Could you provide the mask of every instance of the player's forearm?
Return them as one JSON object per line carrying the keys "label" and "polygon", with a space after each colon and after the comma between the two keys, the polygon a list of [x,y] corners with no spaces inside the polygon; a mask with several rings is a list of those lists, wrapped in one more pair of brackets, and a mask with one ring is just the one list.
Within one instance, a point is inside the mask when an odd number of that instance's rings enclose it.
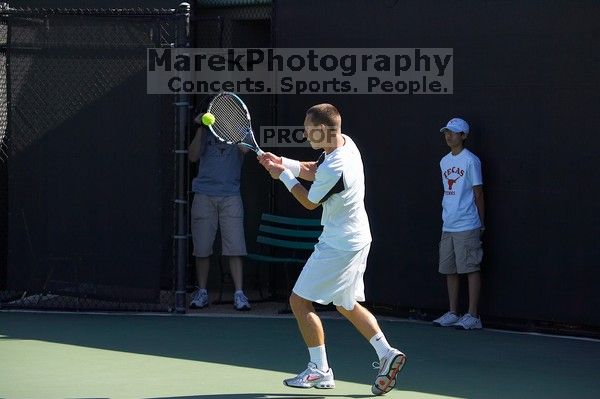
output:
{"label": "player's forearm", "polygon": [[312,202],[308,199],[308,191],[301,184],[297,184],[292,188],[291,192],[295,199],[304,207],[309,210],[315,210],[319,205]]}
{"label": "player's forearm", "polygon": [[312,161],[314,162],[300,162],[300,166],[301,168],[299,177],[307,181],[314,181],[315,179],[316,170],[318,166],[316,162]]}
{"label": "player's forearm", "polygon": [[301,185],[295,177],[291,170],[285,168],[278,176],[279,180],[284,184],[298,202],[307,209],[312,210],[318,207],[319,205],[312,202],[308,199],[308,192],[305,187]]}
{"label": "player's forearm", "polygon": [[281,161],[280,162],[285,168],[290,170],[293,174],[295,176],[307,181],[314,181],[315,179],[316,170],[318,166],[316,162],[312,161],[300,161],[284,157],[280,157]]}

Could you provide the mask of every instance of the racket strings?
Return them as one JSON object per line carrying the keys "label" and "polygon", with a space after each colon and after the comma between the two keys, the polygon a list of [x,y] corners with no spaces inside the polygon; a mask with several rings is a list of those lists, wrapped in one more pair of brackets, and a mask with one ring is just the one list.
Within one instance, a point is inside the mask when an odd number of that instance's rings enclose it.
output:
{"label": "racket strings", "polygon": [[227,95],[220,95],[211,105],[211,112],[215,117],[215,123],[212,127],[217,135],[226,141],[234,143],[238,142],[244,139],[250,127],[250,122],[247,116],[247,112],[243,106],[235,99]]}
{"label": "racket strings", "polygon": [[232,111],[228,114],[232,119],[232,123],[236,124],[235,128],[239,129],[237,133],[241,136],[238,140],[242,140],[245,136],[250,128],[250,122],[247,116],[247,112],[243,106],[235,99],[231,97],[227,96],[223,96],[224,104]]}
{"label": "racket strings", "polygon": [[215,122],[212,126],[218,136],[225,140],[229,142],[236,142],[242,139],[237,132],[240,130],[234,124],[230,117],[232,113],[230,109],[224,104],[220,102],[215,102],[212,106],[211,111],[215,117]]}
{"label": "racket strings", "polygon": [[221,135],[226,139],[232,142],[236,142],[242,140],[244,136],[243,132],[243,128],[239,124],[239,122],[233,120],[228,116],[224,116],[220,118],[222,123],[217,126]]}

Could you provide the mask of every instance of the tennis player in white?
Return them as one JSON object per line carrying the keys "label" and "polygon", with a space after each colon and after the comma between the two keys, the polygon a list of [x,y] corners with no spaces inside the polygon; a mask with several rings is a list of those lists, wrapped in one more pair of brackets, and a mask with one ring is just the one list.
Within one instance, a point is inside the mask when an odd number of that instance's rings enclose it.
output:
{"label": "tennis player in white", "polygon": [[[304,123],[305,135],[313,149],[324,150],[317,162],[302,162],[266,153],[258,161],[267,169],[273,178],[281,180],[301,205],[310,210],[323,206],[322,220],[323,232],[315,248],[299,276],[290,299],[290,304],[303,338],[308,348],[310,359],[307,369],[294,377],[283,381],[286,386],[301,388],[335,388],[333,372],[327,361],[323,326],[311,303],[329,304],[333,303],[337,308],[373,346],[380,361],[376,367],[379,371],[372,388],[373,395],[381,395],[387,393],[395,386],[397,374],[406,362],[405,354],[389,345],[374,316],[357,301],[365,301],[363,277],[371,242],[369,223],[364,204],[365,190],[363,164],[359,150],[351,138],[341,133],[341,116],[336,108],[329,104],[320,104],[312,107],[307,111]],[[309,190],[299,183],[296,177],[313,182]]]}

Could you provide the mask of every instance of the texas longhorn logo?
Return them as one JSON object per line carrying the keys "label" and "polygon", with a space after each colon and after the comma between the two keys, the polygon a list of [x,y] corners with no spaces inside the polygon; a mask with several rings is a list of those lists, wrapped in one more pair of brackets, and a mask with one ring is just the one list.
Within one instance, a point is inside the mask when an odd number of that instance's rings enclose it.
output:
{"label": "texas longhorn logo", "polygon": [[[464,176],[465,171],[457,167],[453,167],[448,169],[442,174],[447,181],[448,186],[448,190],[451,191],[453,186],[460,178]],[[451,175],[458,175],[458,176],[454,178],[450,178]]]}
{"label": "texas longhorn logo", "polygon": [[457,182],[456,181],[462,176],[458,176],[457,178],[453,179],[448,178],[447,180],[448,186],[448,190],[452,190],[453,185]]}

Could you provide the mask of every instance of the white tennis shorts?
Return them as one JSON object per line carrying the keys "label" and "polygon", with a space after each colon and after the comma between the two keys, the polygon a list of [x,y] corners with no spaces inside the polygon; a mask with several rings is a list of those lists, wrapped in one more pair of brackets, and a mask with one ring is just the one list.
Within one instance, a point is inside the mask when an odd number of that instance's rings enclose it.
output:
{"label": "white tennis shorts", "polygon": [[295,294],[305,299],[322,304],[332,303],[337,306],[341,306],[348,310],[352,310],[356,302],[365,301],[363,276],[365,271],[370,248],[370,244],[357,251],[346,251],[335,249],[324,243],[317,243],[314,251],[303,268],[293,289]]}

